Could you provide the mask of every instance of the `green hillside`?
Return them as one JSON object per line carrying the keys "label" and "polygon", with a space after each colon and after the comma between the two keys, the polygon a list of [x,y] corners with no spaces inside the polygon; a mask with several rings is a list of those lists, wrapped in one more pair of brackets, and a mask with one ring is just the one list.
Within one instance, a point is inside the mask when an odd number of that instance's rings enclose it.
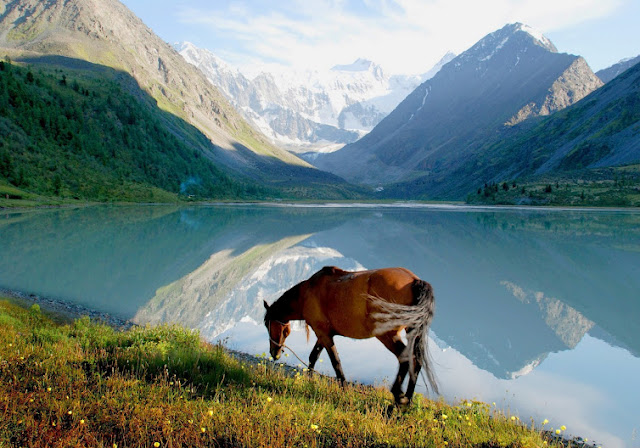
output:
{"label": "green hillside", "polygon": [[[399,197],[428,198],[466,198],[471,202],[568,205],[637,205],[640,182],[635,167],[640,161],[640,64],[633,67],[577,103],[545,118],[533,118],[514,126],[503,128],[491,138],[485,139],[477,156],[467,160],[455,170],[435,170],[431,175],[387,188],[387,195]],[[515,183],[519,189],[505,195],[501,187],[506,183],[509,188]],[[548,195],[548,185],[554,194]],[[563,191],[558,188],[565,184]]]}
{"label": "green hillside", "polygon": [[[47,196],[58,196],[86,200],[164,201],[187,197],[224,199],[262,198],[274,193],[252,183],[232,179],[220,170],[189,142],[177,137],[146,104],[122,88],[121,84],[107,76],[86,71],[22,67],[3,60],[0,64],[0,183]],[[200,134],[202,145],[206,144],[206,138]]]}
{"label": "green hillside", "polygon": [[467,203],[476,204],[573,206],[640,207],[640,165],[636,164],[619,167],[610,167],[594,169],[585,169],[566,172],[558,172],[521,179],[517,181],[491,182],[479,187],[474,193],[470,193],[466,199]]}

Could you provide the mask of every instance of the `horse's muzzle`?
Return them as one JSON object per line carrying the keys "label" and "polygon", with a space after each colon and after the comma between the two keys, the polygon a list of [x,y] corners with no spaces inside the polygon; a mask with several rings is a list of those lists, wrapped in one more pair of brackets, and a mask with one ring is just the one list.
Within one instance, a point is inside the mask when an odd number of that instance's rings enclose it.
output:
{"label": "horse's muzzle", "polygon": [[281,356],[282,352],[282,347],[280,346],[275,346],[270,349],[270,353],[272,357],[274,360],[278,360]]}

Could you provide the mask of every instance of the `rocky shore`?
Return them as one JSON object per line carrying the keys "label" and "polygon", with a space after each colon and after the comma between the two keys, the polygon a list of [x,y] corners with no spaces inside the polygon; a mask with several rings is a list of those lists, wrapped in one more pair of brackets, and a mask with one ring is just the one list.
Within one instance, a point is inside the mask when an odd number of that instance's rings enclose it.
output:
{"label": "rocky shore", "polygon": [[26,307],[30,307],[35,304],[39,305],[42,310],[61,317],[65,319],[71,320],[86,316],[93,320],[96,320],[112,327],[124,330],[128,329],[135,325],[133,322],[116,317],[106,313],[96,311],[78,304],[68,303],[57,299],[5,289],[0,289],[0,296],[6,297],[20,303]]}

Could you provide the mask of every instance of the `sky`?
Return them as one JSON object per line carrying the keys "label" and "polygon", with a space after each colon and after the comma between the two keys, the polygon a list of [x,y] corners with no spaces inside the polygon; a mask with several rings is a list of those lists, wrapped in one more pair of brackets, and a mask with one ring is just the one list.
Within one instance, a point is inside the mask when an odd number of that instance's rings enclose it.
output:
{"label": "sky", "polygon": [[369,59],[381,65],[387,74],[417,74],[426,72],[447,52],[461,53],[487,34],[509,23],[522,22],[544,33],[560,51],[583,56],[594,71],[610,66],[622,59],[640,55],[640,0],[277,0],[120,0],[127,6],[164,40],[170,43],[188,41],[202,48],[206,48],[225,61],[249,74],[270,68],[290,68],[298,70],[325,70],[339,64],[348,64],[359,58]]}

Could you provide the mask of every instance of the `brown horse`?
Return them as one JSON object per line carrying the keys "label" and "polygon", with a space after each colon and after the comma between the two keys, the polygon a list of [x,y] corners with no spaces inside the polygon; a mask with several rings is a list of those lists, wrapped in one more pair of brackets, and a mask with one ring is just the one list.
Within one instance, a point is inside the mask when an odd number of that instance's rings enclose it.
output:
{"label": "brown horse", "polygon": [[[419,372],[423,367],[433,391],[438,392],[437,385],[431,369],[427,347],[428,331],[434,312],[434,298],[431,285],[404,268],[390,268],[353,272],[344,271],[336,267],[325,267],[308,279],[292,287],[270,306],[264,301],[266,311],[264,321],[270,336],[270,353],[275,360],[280,358],[286,337],[291,333],[290,320],[304,320],[315,332],[317,339],[309,358],[309,370],[313,369],[321,351],[326,348],[340,384],[344,384],[345,378],[333,338],[337,335],[358,339],[376,337],[398,358],[399,370],[391,391],[398,405],[408,405],[411,401]],[[402,385],[408,372],[409,378],[406,394],[402,394]],[[402,330],[406,330],[407,344],[403,342],[401,336]]]}

